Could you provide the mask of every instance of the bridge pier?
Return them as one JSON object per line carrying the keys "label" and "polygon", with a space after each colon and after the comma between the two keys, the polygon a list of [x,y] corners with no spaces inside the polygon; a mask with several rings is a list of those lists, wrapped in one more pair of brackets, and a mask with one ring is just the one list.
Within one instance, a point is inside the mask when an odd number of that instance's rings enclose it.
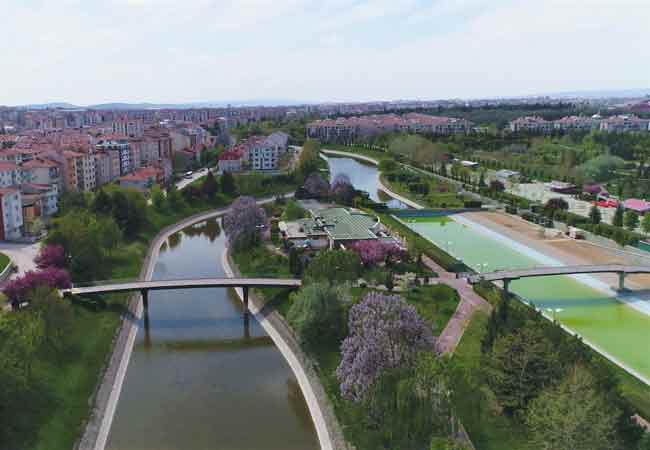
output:
{"label": "bridge pier", "polygon": [[146,316],[148,313],[149,304],[148,301],[148,289],[143,289],[139,292],[141,292],[141,296],[143,304],[143,308]]}
{"label": "bridge pier", "polygon": [[248,318],[249,310],[249,289],[246,285],[242,287],[243,293],[244,314],[244,318],[246,319]]}
{"label": "bridge pier", "polygon": [[618,290],[620,291],[624,291],[625,289],[625,283],[626,273],[624,272],[620,272],[618,273],[619,279],[619,283]]}
{"label": "bridge pier", "polygon": [[502,280],[503,284],[503,291],[506,296],[509,294],[509,288],[510,282],[513,280],[509,279],[504,279]]}

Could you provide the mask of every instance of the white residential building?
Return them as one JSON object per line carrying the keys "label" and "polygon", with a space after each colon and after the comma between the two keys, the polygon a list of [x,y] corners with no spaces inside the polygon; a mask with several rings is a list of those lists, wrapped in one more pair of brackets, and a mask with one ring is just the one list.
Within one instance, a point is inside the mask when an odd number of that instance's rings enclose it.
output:
{"label": "white residential building", "polygon": [[22,237],[23,229],[23,217],[21,193],[19,189],[10,187],[2,187],[0,190],[0,240],[14,240]]}

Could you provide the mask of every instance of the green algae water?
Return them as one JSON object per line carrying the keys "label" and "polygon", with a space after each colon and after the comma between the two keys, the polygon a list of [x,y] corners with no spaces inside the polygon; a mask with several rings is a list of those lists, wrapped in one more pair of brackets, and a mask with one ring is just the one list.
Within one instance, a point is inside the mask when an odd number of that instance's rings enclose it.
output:
{"label": "green algae water", "polygon": [[[576,277],[566,276],[531,278],[513,281],[510,286],[511,291],[543,310],[562,310],[557,312],[545,311],[551,316],[595,346],[645,378],[650,380],[650,317],[597,288],[599,282],[590,277],[581,275]],[[553,265],[559,264],[520,244],[510,241],[505,237],[483,230],[481,226],[465,222],[461,216],[457,220],[446,217],[434,218],[402,219],[409,227],[479,272]]]}

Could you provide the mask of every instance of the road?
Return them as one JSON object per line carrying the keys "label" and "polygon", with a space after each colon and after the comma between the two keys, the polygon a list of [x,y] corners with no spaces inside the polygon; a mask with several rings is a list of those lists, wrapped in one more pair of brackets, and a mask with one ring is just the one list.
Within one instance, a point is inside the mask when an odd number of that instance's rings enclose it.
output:
{"label": "road", "polygon": [[36,270],[36,266],[35,259],[39,251],[40,243],[34,243],[30,244],[26,243],[0,242],[0,252],[6,254],[18,268],[18,272],[13,274],[12,277],[15,277],[19,275],[23,275],[26,271]]}
{"label": "road", "polygon": [[185,178],[185,177],[176,183],[177,190],[181,190],[193,182],[207,175],[208,171],[207,168],[203,168],[198,170],[194,172],[190,178]]}

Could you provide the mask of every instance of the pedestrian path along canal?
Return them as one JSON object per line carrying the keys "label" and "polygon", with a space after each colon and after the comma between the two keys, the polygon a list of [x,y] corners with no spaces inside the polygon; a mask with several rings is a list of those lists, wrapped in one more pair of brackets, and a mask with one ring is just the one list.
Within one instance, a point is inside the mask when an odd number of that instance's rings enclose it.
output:
{"label": "pedestrian path along canal", "polygon": [[[256,320],[251,317],[248,327],[244,326],[242,305],[232,292],[222,288],[188,290],[154,291],[149,293],[149,317],[148,328],[141,319],[134,350],[132,354],[106,448],[112,450],[203,450],[208,449],[231,450],[310,450],[319,448],[315,429],[296,379],[279,351]],[[189,227],[170,237],[157,260],[154,273],[154,279],[221,277],[225,274],[221,263],[225,240],[217,221],[213,220]]]}

